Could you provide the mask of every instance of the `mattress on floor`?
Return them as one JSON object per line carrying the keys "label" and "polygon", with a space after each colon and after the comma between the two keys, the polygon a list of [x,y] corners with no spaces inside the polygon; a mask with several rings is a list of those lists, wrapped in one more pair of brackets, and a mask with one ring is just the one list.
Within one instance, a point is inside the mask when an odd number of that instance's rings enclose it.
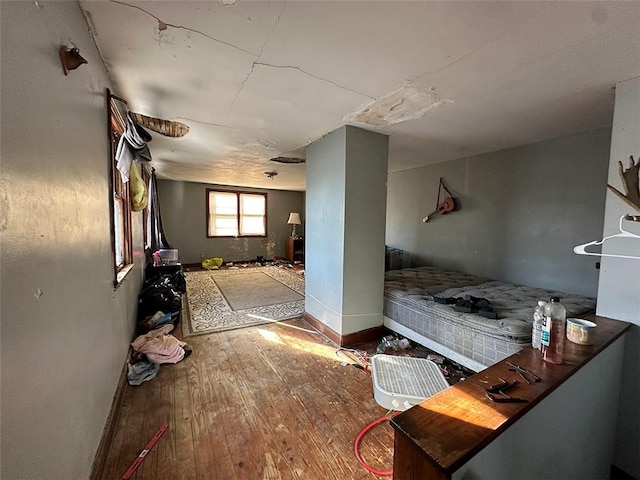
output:
{"label": "mattress on floor", "polygon": [[[424,337],[448,348],[463,356],[487,366],[491,365],[511,355],[530,343],[533,311],[539,299],[547,300],[553,296],[561,297],[561,302],[567,309],[567,316],[578,316],[595,309],[595,299],[573,294],[512,284],[496,281],[487,281],[472,285],[449,287],[436,291],[437,287],[432,284],[434,271],[425,276],[425,288],[419,293],[418,278],[422,275],[415,275],[408,292],[403,295],[397,289],[397,283],[392,286],[393,291],[389,292],[385,288],[384,315]],[[457,312],[452,305],[435,304],[433,295],[445,298],[462,298],[466,295],[487,299],[499,318],[491,319],[476,314]],[[453,272],[449,272],[439,277],[456,278]]]}
{"label": "mattress on floor", "polygon": [[419,304],[432,301],[432,295],[437,295],[449,288],[478,285],[488,280],[485,278],[430,266],[423,266],[392,271],[385,273],[384,291],[385,297],[398,299]]}

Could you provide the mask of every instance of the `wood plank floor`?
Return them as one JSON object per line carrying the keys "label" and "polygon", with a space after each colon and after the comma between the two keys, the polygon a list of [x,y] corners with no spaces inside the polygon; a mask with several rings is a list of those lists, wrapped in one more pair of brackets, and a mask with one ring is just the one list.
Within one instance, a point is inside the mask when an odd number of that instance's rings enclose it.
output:
{"label": "wood plank floor", "polygon": [[[162,365],[156,378],[137,387],[126,386],[123,404],[111,445],[98,478],[111,480],[120,478],[161,425],[166,422],[170,426],[133,475],[133,479],[363,479],[377,478],[358,463],[353,452],[354,439],[365,425],[385,414],[385,410],[374,401],[371,376],[365,371],[341,364],[342,360],[335,355],[336,346],[301,319],[292,321],[186,338],[193,349],[192,355],[176,365]],[[393,453],[393,430],[386,423],[377,427],[364,438],[361,451],[367,462],[378,469],[391,469]]]}

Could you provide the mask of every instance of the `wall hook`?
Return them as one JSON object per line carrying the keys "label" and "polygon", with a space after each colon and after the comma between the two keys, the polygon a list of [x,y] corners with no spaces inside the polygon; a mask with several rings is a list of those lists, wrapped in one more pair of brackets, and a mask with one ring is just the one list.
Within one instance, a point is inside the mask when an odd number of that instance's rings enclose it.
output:
{"label": "wall hook", "polygon": [[69,71],[78,68],[82,64],[88,64],[87,60],[82,57],[79,52],[78,48],[69,48],[65,46],[61,46],[59,50],[59,54],[63,68],[64,74],[67,75]]}

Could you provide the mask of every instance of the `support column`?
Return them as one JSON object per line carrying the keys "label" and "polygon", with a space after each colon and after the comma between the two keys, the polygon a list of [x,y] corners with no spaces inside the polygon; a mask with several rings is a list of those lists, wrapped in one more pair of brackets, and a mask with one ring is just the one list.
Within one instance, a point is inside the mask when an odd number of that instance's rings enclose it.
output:
{"label": "support column", "polygon": [[344,126],[320,139],[307,149],[307,166],[305,264],[306,285],[305,312],[343,338],[347,335],[382,326],[383,291],[384,287],[384,256],[386,213],[386,184],[388,160],[388,136],[349,126]]}

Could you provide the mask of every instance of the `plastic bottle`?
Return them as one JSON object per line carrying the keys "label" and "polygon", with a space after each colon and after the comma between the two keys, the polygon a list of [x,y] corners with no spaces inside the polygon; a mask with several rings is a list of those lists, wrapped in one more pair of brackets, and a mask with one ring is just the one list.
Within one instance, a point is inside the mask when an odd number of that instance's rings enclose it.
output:
{"label": "plastic bottle", "polygon": [[563,360],[563,354],[565,334],[566,316],[566,309],[560,302],[560,297],[552,297],[550,303],[546,303],[541,336],[541,350],[543,360],[549,363],[557,364],[561,364]]}
{"label": "plastic bottle", "polygon": [[403,338],[397,338],[393,336],[387,336],[382,338],[381,342],[377,348],[377,353],[383,353],[390,350],[395,351],[406,349],[410,347],[410,343],[407,339]]}
{"label": "plastic bottle", "polygon": [[545,313],[545,307],[547,302],[539,300],[537,305],[534,310],[533,316],[532,339],[532,347],[539,350],[541,349],[541,335],[542,325]]}

